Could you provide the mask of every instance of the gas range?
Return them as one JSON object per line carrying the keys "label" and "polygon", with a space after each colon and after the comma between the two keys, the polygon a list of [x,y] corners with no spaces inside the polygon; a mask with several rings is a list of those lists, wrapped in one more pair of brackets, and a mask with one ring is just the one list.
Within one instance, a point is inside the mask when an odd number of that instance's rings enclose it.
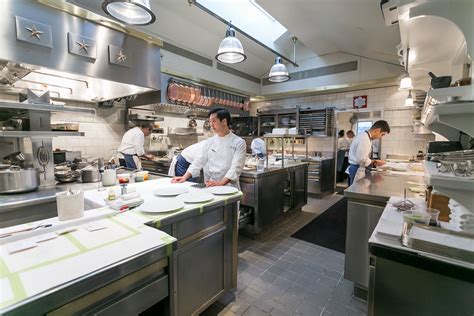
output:
{"label": "gas range", "polygon": [[171,163],[171,159],[167,158],[161,158],[154,160],[150,160],[142,159],[141,161],[143,169],[146,170],[150,171],[163,175],[168,175],[168,173]]}

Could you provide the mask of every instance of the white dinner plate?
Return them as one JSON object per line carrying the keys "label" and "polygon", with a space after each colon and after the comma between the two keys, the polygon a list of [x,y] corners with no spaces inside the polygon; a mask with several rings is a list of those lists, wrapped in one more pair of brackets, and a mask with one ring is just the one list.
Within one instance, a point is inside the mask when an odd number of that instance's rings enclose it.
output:
{"label": "white dinner plate", "polygon": [[207,191],[213,194],[218,195],[226,195],[233,194],[239,191],[238,190],[238,189],[234,187],[228,186],[215,186],[213,187],[209,187],[205,189]]}
{"label": "white dinner plate", "polygon": [[188,188],[186,186],[180,185],[173,185],[165,187],[159,188],[158,188],[153,191],[153,194],[159,196],[176,196],[188,192]]}
{"label": "white dinner plate", "polygon": [[205,192],[201,190],[198,192],[190,192],[182,194],[178,196],[178,199],[186,203],[202,203],[210,201],[214,199],[214,195],[210,193]]}
{"label": "white dinner plate", "polygon": [[185,205],[183,201],[177,199],[163,198],[153,198],[141,205],[138,209],[144,212],[151,213],[160,213],[171,212],[176,211],[182,209]]}

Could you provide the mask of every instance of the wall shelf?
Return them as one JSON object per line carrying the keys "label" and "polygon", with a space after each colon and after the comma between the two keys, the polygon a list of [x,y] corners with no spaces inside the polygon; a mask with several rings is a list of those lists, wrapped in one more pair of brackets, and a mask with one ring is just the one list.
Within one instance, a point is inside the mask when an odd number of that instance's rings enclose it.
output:
{"label": "wall shelf", "polygon": [[48,138],[62,136],[84,136],[84,132],[73,132],[63,131],[65,132],[59,131],[0,131],[0,137],[19,137],[42,138]]}
{"label": "wall shelf", "polygon": [[452,198],[470,210],[474,210],[474,201],[473,197],[474,193],[474,176],[468,177],[458,177],[451,174],[443,173],[439,172],[436,166],[437,162],[424,161],[425,177],[426,183],[433,186],[438,191]]}
{"label": "wall shelf", "polygon": [[55,112],[72,112],[81,113],[96,114],[95,109],[78,107],[71,107],[58,105],[44,104],[33,104],[29,103],[11,102],[0,102],[0,109],[11,110],[32,110],[36,111]]}

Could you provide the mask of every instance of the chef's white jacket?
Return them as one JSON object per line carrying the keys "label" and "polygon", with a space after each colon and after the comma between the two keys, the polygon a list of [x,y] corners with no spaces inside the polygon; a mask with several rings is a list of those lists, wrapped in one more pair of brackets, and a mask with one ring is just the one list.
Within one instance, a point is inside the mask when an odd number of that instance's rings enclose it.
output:
{"label": "chef's white jacket", "polygon": [[201,141],[201,142],[196,143],[189,146],[183,149],[183,150],[180,154],[187,162],[192,163],[195,159],[197,157],[202,153],[203,147],[205,141]]}
{"label": "chef's white jacket", "polygon": [[260,138],[254,138],[251,143],[251,147],[252,155],[262,154],[265,155],[266,153],[265,141]]}
{"label": "chef's white jacket", "polygon": [[143,131],[138,127],[134,127],[126,132],[123,137],[120,145],[117,152],[130,155],[136,155],[141,156],[145,154],[144,145],[145,141],[145,137]]}
{"label": "chef's white jacket", "polygon": [[372,161],[369,157],[372,151],[372,142],[367,132],[363,132],[353,138],[352,142],[350,146],[349,155],[349,164],[360,165],[358,166],[364,168],[370,165]]}
{"label": "chef's white jacket", "polygon": [[229,185],[239,188],[239,178],[245,164],[246,142],[242,139],[231,132],[223,137],[215,135],[203,142],[203,148],[201,154],[197,156],[190,166],[187,171],[194,177],[198,177],[201,169],[203,169],[205,181],[221,181],[224,177],[230,180]]}

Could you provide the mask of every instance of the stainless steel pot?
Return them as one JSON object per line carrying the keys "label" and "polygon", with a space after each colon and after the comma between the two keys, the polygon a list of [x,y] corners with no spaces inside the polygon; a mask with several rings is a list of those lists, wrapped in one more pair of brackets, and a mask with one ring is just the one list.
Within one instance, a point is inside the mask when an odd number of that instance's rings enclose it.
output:
{"label": "stainless steel pot", "polygon": [[7,169],[0,170],[0,193],[5,194],[16,193],[20,193],[32,191],[36,190],[39,187],[40,183],[39,173],[37,169],[33,168],[22,169],[16,166],[12,166]]}
{"label": "stainless steel pot", "polygon": [[83,169],[81,170],[82,182],[87,183],[92,182],[96,182],[100,181],[100,173],[98,169]]}

